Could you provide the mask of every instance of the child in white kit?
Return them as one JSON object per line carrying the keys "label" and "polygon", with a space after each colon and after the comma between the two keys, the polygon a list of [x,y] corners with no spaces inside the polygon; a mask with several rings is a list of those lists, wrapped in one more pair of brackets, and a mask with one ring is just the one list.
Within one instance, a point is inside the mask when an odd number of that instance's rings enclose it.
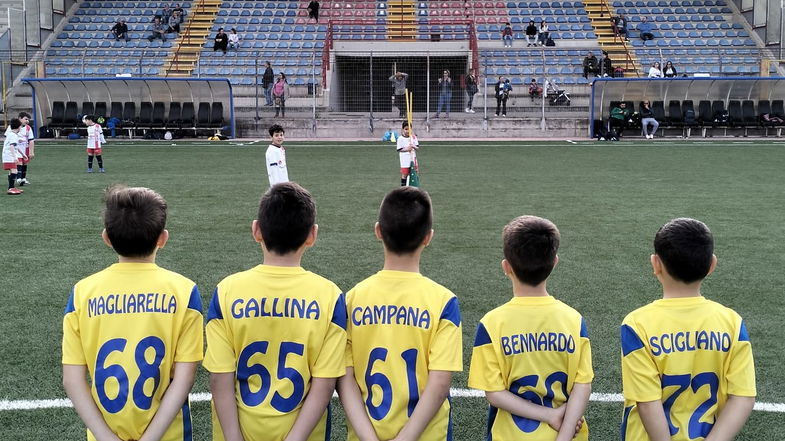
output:
{"label": "child in white kit", "polygon": [[419,171],[416,156],[416,150],[420,147],[416,136],[410,136],[409,122],[405,121],[402,124],[402,131],[401,135],[397,140],[397,150],[399,153],[401,177],[401,186],[406,186],[412,163],[414,164],[415,170]]}

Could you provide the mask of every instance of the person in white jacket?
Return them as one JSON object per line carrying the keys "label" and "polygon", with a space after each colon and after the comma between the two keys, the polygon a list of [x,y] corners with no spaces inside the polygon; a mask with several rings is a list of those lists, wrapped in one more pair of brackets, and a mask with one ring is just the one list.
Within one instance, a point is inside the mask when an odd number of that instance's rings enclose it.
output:
{"label": "person in white jacket", "polygon": [[662,70],[659,62],[654,62],[652,66],[649,70],[648,77],[651,78],[662,78],[663,76]]}

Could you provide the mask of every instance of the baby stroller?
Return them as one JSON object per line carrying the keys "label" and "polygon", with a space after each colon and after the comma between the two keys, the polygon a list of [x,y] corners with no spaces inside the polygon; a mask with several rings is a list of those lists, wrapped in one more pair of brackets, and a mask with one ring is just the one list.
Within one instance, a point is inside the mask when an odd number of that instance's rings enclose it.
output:
{"label": "baby stroller", "polygon": [[547,100],[550,105],[562,105],[569,106],[571,101],[569,94],[566,90],[560,88],[555,81],[551,79],[546,81]]}

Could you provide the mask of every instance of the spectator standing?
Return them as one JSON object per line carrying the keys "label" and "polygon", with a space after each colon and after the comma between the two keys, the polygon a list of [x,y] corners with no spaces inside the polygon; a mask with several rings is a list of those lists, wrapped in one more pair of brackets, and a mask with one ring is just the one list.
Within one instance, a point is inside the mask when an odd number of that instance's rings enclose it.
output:
{"label": "spectator standing", "polygon": [[664,77],[668,78],[672,78],[677,76],[677,72],[671,61],[667,61],[665,66],[663,70],[663,73]]}
{"label": "spectator standing", "polygon": [[495,93],[497,101],[497,105],[495,115],[499,116],[501,110],[502,117],[506,117],[506,106],[509,95],[512,89],[509,79],[505,79],[504,77],[500,76],[495,86]]}
{"label": "spectator standing", "polygon": [[406,110],[405,106],[406,100],[405,96],[406,90],[406,83],[408,79],[408,74],[406,73],[396,71],[393,75],[389,77],[389,81],[393,84],[394,90],[394,102],[399,111],[399,117],[404,118]]}
{"label": "spectator standing", "polygon": [[597,59],[590,50],[587,55],[583,61],[583,68],[584,78],[588,79],[588,76],[590,73],[596,76],[599,75],[600,70]]}
{"label": "spectator standing", "polygon": [[159,37],[164,43],[167,40],[166,35],[166,31],[164,25],[159,17],[155,17],[153,21],[152,28],[152,34],[147,38],[151,42]]}
{"label": "spectator standing", "polygon": [[169,18],[168,23],[167,33],[175,32],[180,34],[180,24],[182,20],[178,12],[173,12]]}
{"label": "spectator standing", "polygon": [[449,118],[450,109],[452,94],[452,81],[449,70],[443,70],[443,76],[438,79],[439,99],[438,98],[437,112],[435,118],[439,118],[439,115],[444,108],[445,110],[445,117]]}
{"label": "spectator standing", "polygon": [[625,40],[628,41],[628,35],[627,28],[628,22],[626,18],[623,14],[618,15],[612,18],[612,25],[614,32],[615,36],[619,37],[620,36],[624,36]]}
{"label": "spectator standing", "polygon": [[543,87],[538,83],[537,83],[536,79],[532,78],[530,83],[529,86],[529,93],[530,97],[533,101],[537,98],[542,96],[543,91]]}
{"label": "spectator standing", "polygon": [[286,75],[282,72],[280,72],[277,80],[272,90],[272,94],[274,99],[276,110],[275,118],[278,117],[280,112],[281,117],[285,117],[285,102],[289,95],[289,88],[288,83],[286,79]]}
{"label": "spectator standing", "polygon": [[124,19],[119,19],[115,25],[111,28],[111,32],[114,36],[116,41],[123,39],[127,42],[129,41],[128,32],[128,27],[126,24]]}
{"label": "spectator standing", "polygon": [[225,33],[223,28],[219,28],[216,36],[214,40],[214,51],[222,50],[224,54],[227,52],[228,42],[228,35]]}
{"label": "spectator standing", "polygon": [[230,33],[229,35],[228,33],[228,49],[233,49],[237,51],[239,49],[240,45],[240,37],[235,28],[231,28]]}
{"label": "spectator standing", "polygon": [[527,44],[527,47],[534,45],[536,46],[537,40],[537,27],[534,20],[532,19],[527,27],[526,26],[525,32]]}
{"label": "spectator standing", "polygon": [[653,31],[654,31],[654,27],[652,23],[647,21],[647,17],[643,15],[641,23],[637,25],[637,30],[639,31],[640,37],[644,42],[648,40],[653,40],[654,36]]}
{"label": "spectator standing", "polygon": [[[653,139],[656,132],[659,126],[659,122],[655,118],[654,114],[651,108],[650,102],[647,100],[642,102],[640,108],[640,112],[642,127],[644,134],[647,139]],[[648,132],[648,126],[651,125],[652,127],[651,133]]]}
{"label": "spectator standing", "polygon": [[512,47],[513,37],[513,31],[510,23],[508,21],[502,31],[502,35],[503,43],[504,47]]}
{"label": "spectator standing", "polygon": [[311,0],[307,8],[309,19],[313,19],[317,24],[319,19],[319,15],[320,3],[316,0]]}
{"label": "spectator standing", "polygon": [[608,52],[603,50],[602,53],[602,58],[600,62],[600,77],[612,77],[614,72],[613,68],[612,61],[609,56]]}
{"label": "spectator standing", "polygon": [[654,62],[652,66],[649,70],[648,75],[649,78],[661,78],[663,77],[663,73],[659,62]]}
{"label": "spectator standing", "polygon": [[474,96],[478,91],[478,85],[477,76],[473,72],[469,72],[465,79],[466,85],[466,91],[468,98],[467,102],[467,106],[465,110],[468,113],[476,113],[473,109],[473,100]]}
{"label": "spectator standing", "polygon": [[538,31],[538,41],[541,46],[545,46],[549,37],[550,32],[549,31],[549,27],[546,21],[543,19],[540,24]]}
{"label": "spectator standing", "polygon": [[266,61],[265,64],[266,68],[263,74],[262,86],[263,86],[265,92],[266,106],[273,106],[272,90],[275,82],[274,73],[271,67],[270,61]]}
{"label": "spectator standing", "polygon": [[627,109],[625,102],[619,102],[616,106],[611,109],[610,117],[609,122],[609,127],[616,131],[617,138],[621,138],[623,130],[626,128],[631,116],[629,109]]}

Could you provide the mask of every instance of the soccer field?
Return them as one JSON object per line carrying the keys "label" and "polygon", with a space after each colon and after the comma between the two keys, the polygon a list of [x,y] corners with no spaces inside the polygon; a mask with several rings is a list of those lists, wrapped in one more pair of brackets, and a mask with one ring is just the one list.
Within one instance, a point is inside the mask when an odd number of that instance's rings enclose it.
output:
{"label": "soccer field", "polygon": [[[785,142],[759,142],[730,140],[597,143],[593,142],[430,142],[424,137],[419,155],[422,186],[432,194],[436,236],[423,255],[422,273],[456,292],[462,308],[465,371],[455,376],[452,387],[464,390],[475,327],[484,313],[510,299],[511,287],[501,270],[501,228],[515,216],[532,213],[553,220],[562,232],[560,261],[549,282],[549,292],[578,310],[586,318],[592,342],[596,399],[589,404],[587,415],[592,440],[617,440],[622,407],[611,394],[621,393],[619,326],[626,313],[659,297],[660,290],[649,263],[654,233],[661,224],[678,215],[704,220],[714,233],[719,266],[704,284],[704,295],[736,310],[745,318],[752,342],[757,372],[758,402],[774,404],[755,411],[738,440],[773,441],[785,438],[785,354],[778,344],[784,341],[785,225],[782,221],[785,195]],[[196,280],[205,306],[217,282],[229,274],[259,264],[262,255],[249,232],[259,198],[268,185],[264,163],[267,140],[256,142],[109,142],[104,149],[106,174],[87,174],[83,143],[38,142],[28,176],[32,183],[21,196],[0,196],[0,240],[4,249],[0,335],[0,425],[7,440],[84,440],[84,427],[73,408],[19,409],[36,401],[66,397],[61,385],[60,348],[63,310],[74,282],[113,263],[117,257],[101,240],[101,190],[113,183],[152,187],[168,199],[170,243],[159,254],[158,264]],[[382,249],[371,231],[382,195],[399,184],[398,157],[391,142],[315,143],[286,142],[289,177],[312,191],[318,206],[319,241],[305,256],[303,266],[336,282],[344,291],[382,267]],[[487,410],[483,398],[453,397],[455,440],[484,440]],[[202,401],[193,404],[194,440],[210,440],[210,403]],[[342,413],[335,399],[333,440],[346,439]],[[207,392],[207,374],[201,368],[193,392]]]}

